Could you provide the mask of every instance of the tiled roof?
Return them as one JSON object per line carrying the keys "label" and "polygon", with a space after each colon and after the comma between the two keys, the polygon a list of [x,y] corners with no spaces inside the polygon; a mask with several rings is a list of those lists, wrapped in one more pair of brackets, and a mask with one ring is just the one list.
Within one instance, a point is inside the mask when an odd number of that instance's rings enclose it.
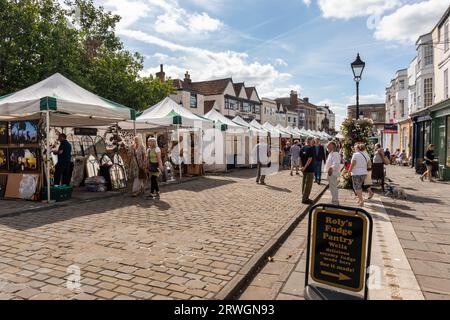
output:
{"label": "tiled roof", "polygon": [[228,85],[232,80],[231,78],[227,78],[225,79],[213,80],[209,81],[199,82],[193,82],[191,85],[192,89],[193,89],[199,92],[204,95],[216,95],[224,93],[225,90]]}
{"label": "tiled roof", "polygon": [[[281,98],[278,98],[274,100],[278,103],[280,103],[290,111],[297,111],[296,108],[292,107],[291,105],[291,101],[290,97],[285,97]],[[299,98],[297,99],[298,103],[298,107],[302,108],[307,107],[317,109],[317,106],[311,103],[307,102],[306,102],[302,99]]]}
{"label": "tiled roof", "polygon": [[245,88],[247,95],[248,99],[251,99],[252,94],[254,89],[256,88],[253,87],[247,87]]}
{"label": "tiled roof", "polygon": [[179,79],[175,79],[174,81],[173,79],[173,85],[175,89],[183,89],[183,81]]}
{"label": "tiled roof", "polygon": [[234,86],[235,92],[237,97],[238,97],[241,91],[244,86],[244,83],[235,83]]}
{"label": "tiled roof", "polygon": [[204,112],[205,114],[212,110],[214,106],[215,102],[215,100],[211,100],[213,101],[204,101]]}

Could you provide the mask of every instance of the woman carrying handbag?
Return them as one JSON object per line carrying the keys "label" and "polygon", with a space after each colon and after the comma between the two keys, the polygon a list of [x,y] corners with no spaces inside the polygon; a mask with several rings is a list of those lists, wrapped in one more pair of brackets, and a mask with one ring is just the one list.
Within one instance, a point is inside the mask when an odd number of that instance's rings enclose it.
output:
{"label": "woman carrying handbag", "polygon": [[137,197],[141,194],[144,194],[145,188],[145,183],[147,179],[147,162],[145,149],[144,145],[140,136],[135,136],[134,141],[132,148],[132,160],[135,163],[134,168],[134,174],[135,178],[133,183],[132,192],[133,197]]}

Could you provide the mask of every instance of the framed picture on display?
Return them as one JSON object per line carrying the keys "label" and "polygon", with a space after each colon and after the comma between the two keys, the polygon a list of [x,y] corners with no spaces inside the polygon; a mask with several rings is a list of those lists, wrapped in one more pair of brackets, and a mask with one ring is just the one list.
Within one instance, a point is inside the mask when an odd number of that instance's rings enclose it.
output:
{"label": "framed picture on display", "polygon": [[10,129],[10,144],[38,144],[38,123],[37,119],[32,121],[21,121],[11,122]]}
{"label": "framed picture on display", "polygon": [[8,122],[0,122],[0,145],[7,145],[8,143]]}
{"label": "framed picture on display", "polygon": [[11,148],[8,150],[9,164],[9,170],[16,173],[25,172],[35,172],[39,169],[39,165],[38,148]]}
{"label": "framed picture on display", "polygon": [[6,148],[0,148],[0,171],[7,171],[8,169],[8,149]]}

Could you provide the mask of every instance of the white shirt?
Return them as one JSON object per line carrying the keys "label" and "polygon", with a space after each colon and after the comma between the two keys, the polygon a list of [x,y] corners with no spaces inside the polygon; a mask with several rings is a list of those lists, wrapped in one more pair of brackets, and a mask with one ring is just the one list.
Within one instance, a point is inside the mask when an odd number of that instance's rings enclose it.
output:
{"label": "white shirt", "polygon": [[367,167],[367,163],[369,159],[359,152],[355,152],[352,158],[352,162],[356,160],[356,163],[352,171],[352,176],[368,175]]}
{"label": "white shirt", "polygon": [[334,151],[329,154],[327,159],[326,162],[324,172],[328,173],[328,171],[331,167],[332,171],[332,175],[334,176],[338,176],[340,172],[341,162],[341,157],[339,153],[335,151]]}
{"label": "white shirt", "polygon": [[253,148],[252,152],[252,156],[254,163],[258,163],[258,159],[260,163],[266,165],[270,160],[268,156],[268,145],[265,143],[259,143]]}

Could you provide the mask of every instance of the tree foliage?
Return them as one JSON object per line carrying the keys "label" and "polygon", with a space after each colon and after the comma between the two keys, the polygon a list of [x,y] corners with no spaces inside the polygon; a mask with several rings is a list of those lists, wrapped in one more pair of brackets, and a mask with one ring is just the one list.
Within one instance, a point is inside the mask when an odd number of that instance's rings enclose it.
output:
{"label": "tree foliage", "polygon": [[102,7],[95,7],[92,0],[67,0],[64,8],[55,0],[0,0],[0,96],[17,91],[44,79],[58,72],[85,88],[101,96],[121,104],[140,110],[156,103],[173,92],[173,85],[171,80],[163,82],[152,77],[140,77],[143,68],[143,57],[138,53],[133,53],[124,49],[123,44],[115,33],[116,24],[120,21],[120,17],[104,10]]}

